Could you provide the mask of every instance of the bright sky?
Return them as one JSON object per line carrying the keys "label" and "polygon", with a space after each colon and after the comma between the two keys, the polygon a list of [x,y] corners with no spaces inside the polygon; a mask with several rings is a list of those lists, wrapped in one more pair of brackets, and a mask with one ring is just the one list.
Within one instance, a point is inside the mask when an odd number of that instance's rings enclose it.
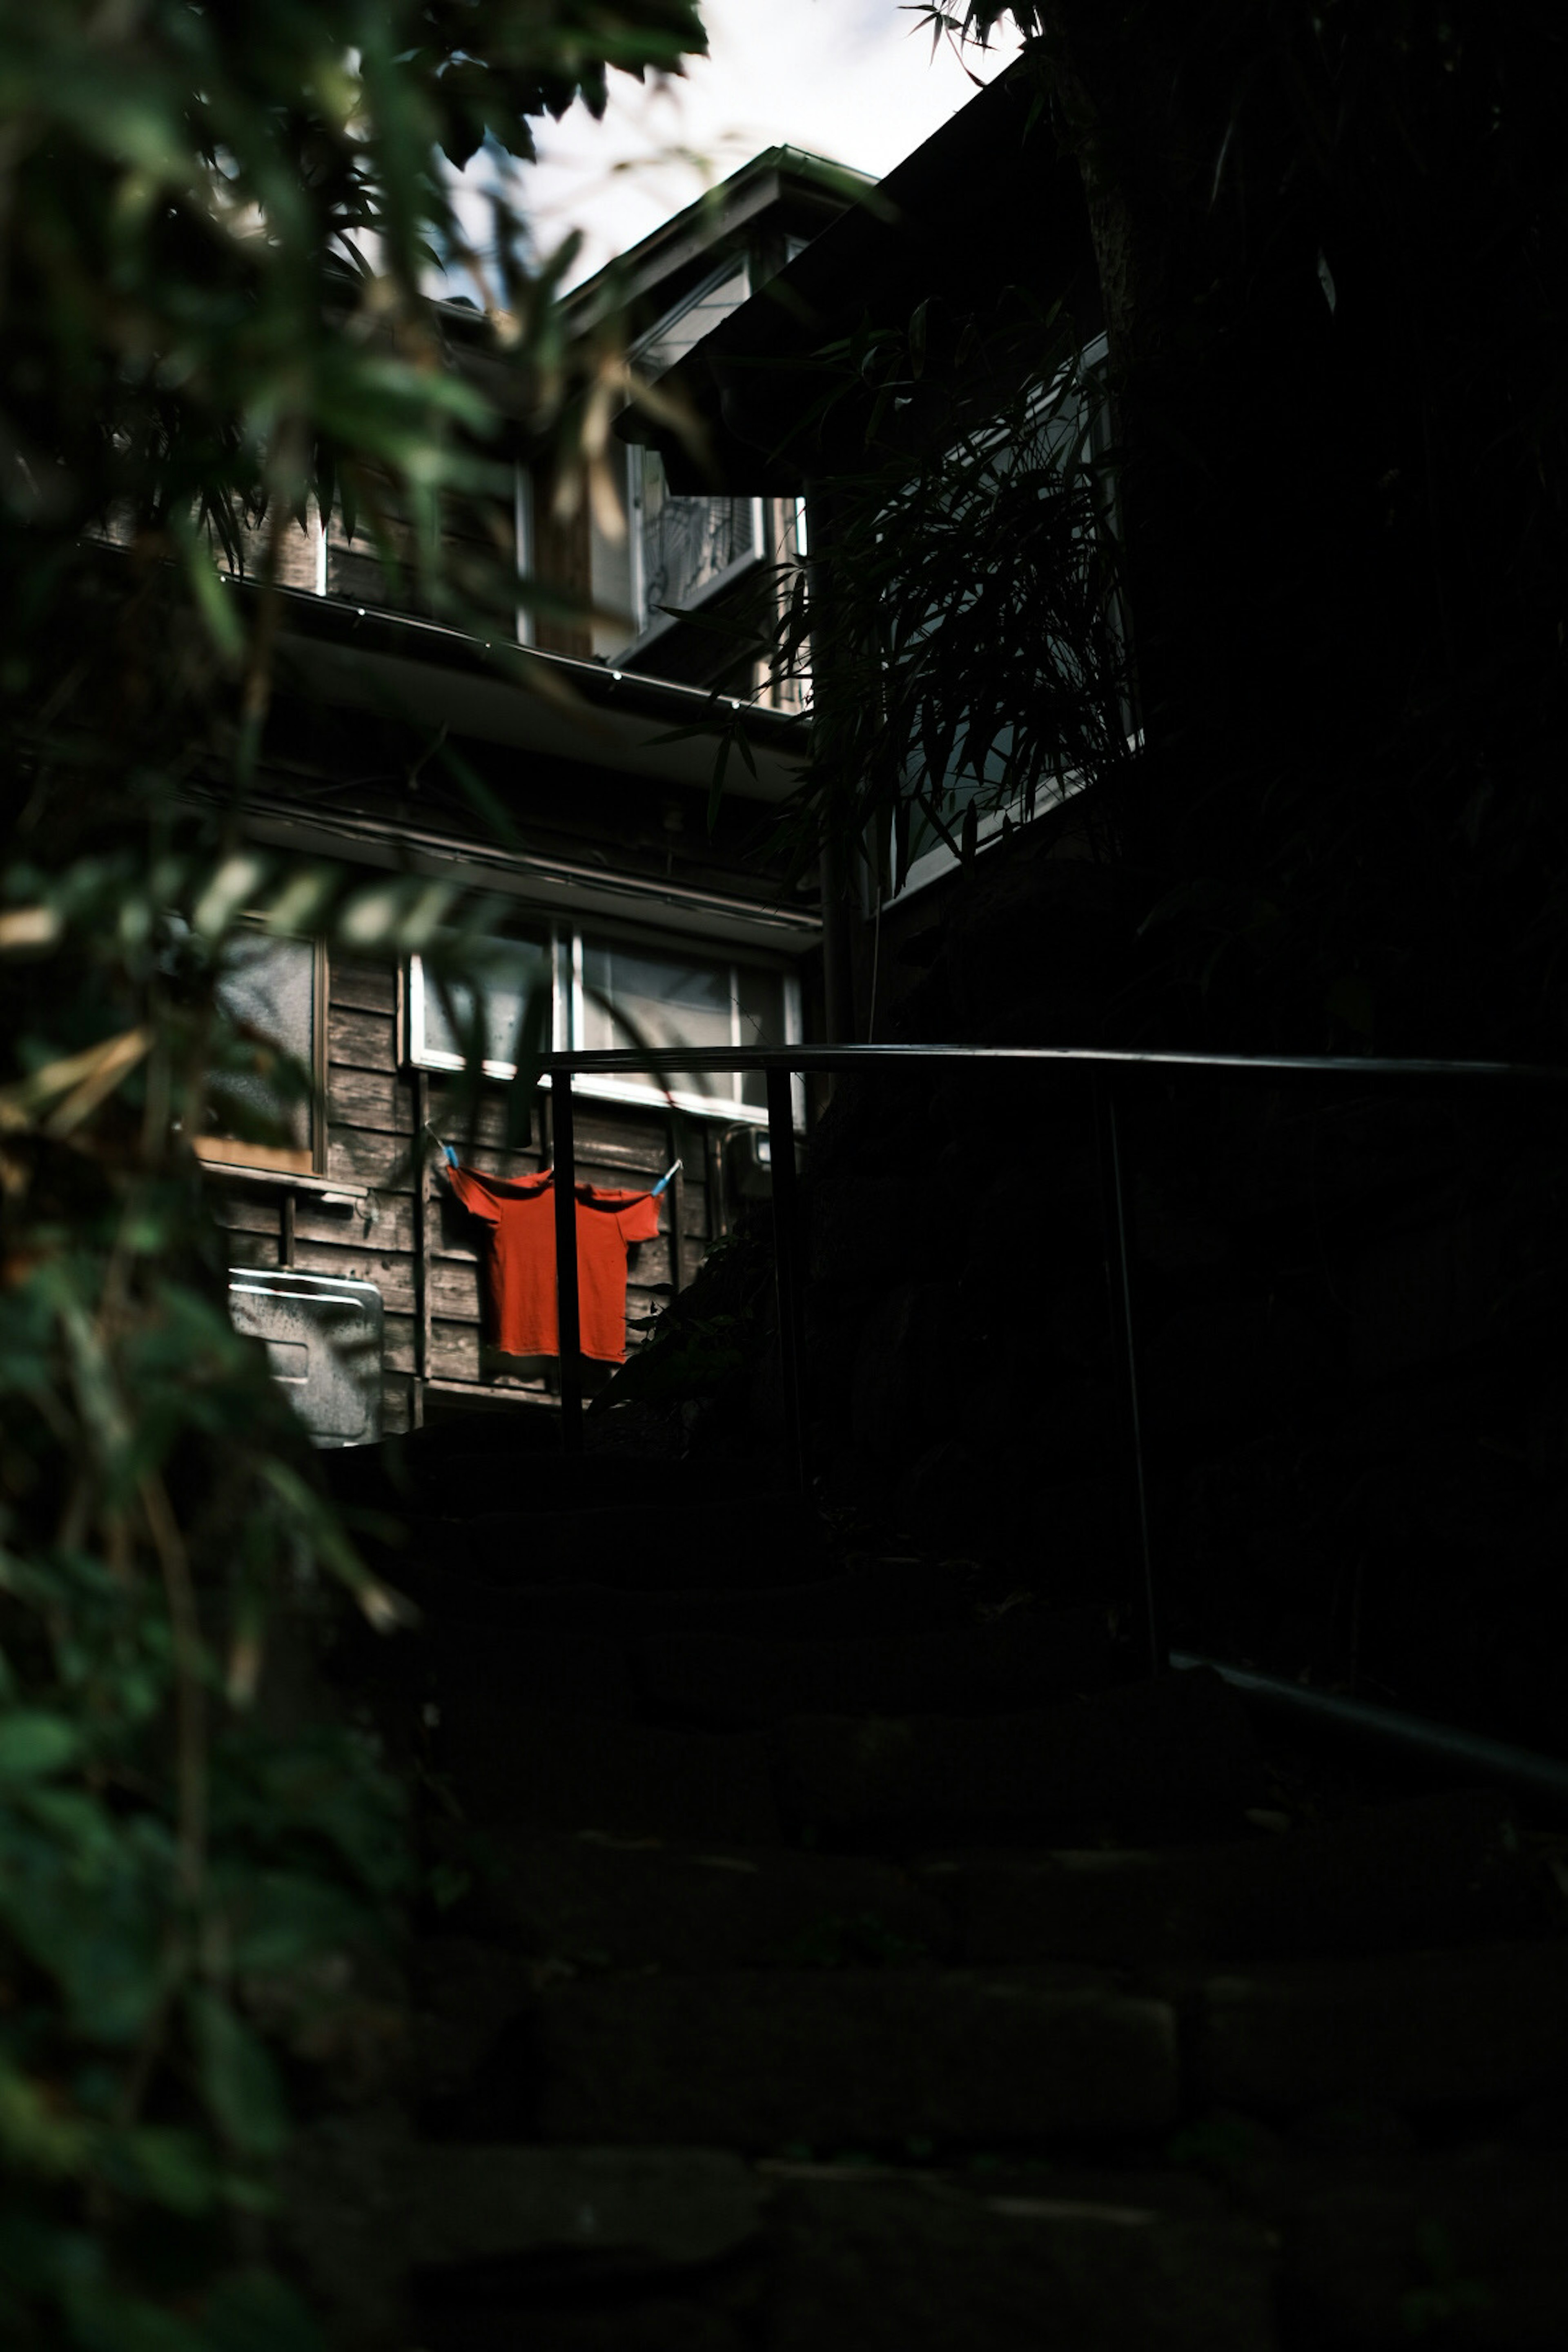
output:
{"label": "bright sky", "polygon": [[[690,62],[686,77],[654,87],[615,74],[609,108],[597,124],[579,107],[561,123],[538,126],[541,163],[524,178],[525,199],[539,246],[549,250],[574,226],[585,230],[587,242],[574,276],[583,277],[647,235],[762,149],[784,142],[880,177],[905,157],[973,95],[973,84],[946,39],[932,57],[931,33],[899,0],[701,0],[710,54]],[[988,52],[965,49],[969,68],[988,80],[1016,54],[1016,41],[997,34]]]}

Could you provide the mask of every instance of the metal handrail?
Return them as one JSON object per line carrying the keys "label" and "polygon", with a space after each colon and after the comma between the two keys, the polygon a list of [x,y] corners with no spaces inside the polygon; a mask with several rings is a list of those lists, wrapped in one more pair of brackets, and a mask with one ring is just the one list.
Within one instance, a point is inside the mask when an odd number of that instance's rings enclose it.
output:
{"label": "metal handrail", "polygon": [[1568,1066],[1488,1060],[1230,1054],[1162,1049],[935,1044],[800,1044],[773,1047],[604,1049],[552,1052],[538,1058],[542,1073],[584,1076],[749,1072],[832,1073],[954,1061],[1017,1062],[1121,1069],[1137,1067],[1357,1076],[1456,1077],[1568,1085]]}
{"label": "metal handrail", "polygon": [[[1162,1673],[1172,1664],[1163,1623],[1150,1524],[1131,1272],[1131,1239],[1119,1113],[1121,1087],[1131,1071],[1419,1080],[1442,1079],[1568,1088],[1568,1066],[1494,1060],[1215,1053],[1163,1049],[964,1045],[801,1045],[774,1047],[580,1050],[544,1055],[538,1066],[551,1080],[556,1191],[556,1252],[563,1448],[572,1454],[583,1451],[583,1396],[578,1337],[573,1080],[578,1076],[650,1074],[661,1083],[679,1074],[762,1073],[766,1076],[779,1328],[786,1451],[803,1492],[809,1484],[802,1391],[803,1321],[792,1081],[795,1076],[981,1064],[1081,1067],[1092,1079],[1112,1323],[1131,1507],[1131,1541],[1142,1605],[1143,1643],[1151,1672]],[[1498,1774],[1538,1794],[1549,1787],[1568,1802],[1563,1767],[1490,1742]],[[1424,1723],[1356,1702],[1349,1710],[1338,1701],[1315,1710],[1331,1727],[1386,1716],[1405,1745],[1421,1745]],[[1458,1736],[1469,1760],[1479,1768],[1489,1744],[1427,1724],[1428,1748],[1447,1756]],[[1231,1683],[1261,1696],[1263,1678],[1221,1665]],[[1298,1709],[1309,1712],[1330,1695],[1301,1690]]]}
{"label": "metal handrail", "polygon": [[1415,1758],[1488,1780],[1500,1781],[1559,1811],[1568,1811],[1568,1763],[1432,1718],[1363,1700],[1342,1692],[1302,1685],[1198,1654],[1172,1651],[1168,1663],[1174,1671],[1210,1668],[1257,1706],[1284,1722],[1337,1735],[1352,1744],[1375,1748],[1395,1760]]}

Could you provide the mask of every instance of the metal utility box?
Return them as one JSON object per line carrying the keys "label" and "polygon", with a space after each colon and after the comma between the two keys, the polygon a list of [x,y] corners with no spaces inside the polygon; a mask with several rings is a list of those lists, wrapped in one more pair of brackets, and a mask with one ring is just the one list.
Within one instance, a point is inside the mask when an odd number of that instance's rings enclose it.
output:
{"label": "metal utility box", "polygon": [[236,1328],[264,1342],[273,1375],[289,1395],[315,1444],[324,1448],[374,1443],[382,1437],[384,1310],[380,1291],[368,1281],[290,1270],[234,1269],[229,1277],[229,1307]]}
{"label": "metal utility box", "polygon": [[[752,1126],[730,1135],[726,1147],[727,1172],[731,1198],[742,1201],[771,1199],[773,1188],[771,1139],[765,1130]],[[797,1140],[795,1157],[798,1172],[803,1156]]]}

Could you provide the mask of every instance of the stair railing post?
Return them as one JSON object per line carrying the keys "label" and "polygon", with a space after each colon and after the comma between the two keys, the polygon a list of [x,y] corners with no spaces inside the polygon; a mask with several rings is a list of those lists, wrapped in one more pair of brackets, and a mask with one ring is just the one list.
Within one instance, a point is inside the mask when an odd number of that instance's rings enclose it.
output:
{"label": "stair railing post", "polygon": [[808,1488],[802,1385],[804,1350],[800,1234],[795,1150],[792,1072],[783,1065],[767,1067],[766,1081],[778,1326],[786,1459],[803,1495]]}
{"label": "stair railing post", "polygon": [[563,1453],[574,1455],[584,1451],[583,1391],[575,1204],[575,1165],[572,1075],[557,1067],[551,1076],[557,1291],[558,1353]]}
{"label": "stair railing post", "polygon": [[1112,1349],[1116,1368],[1125,1488],[1119,1493],[1118,1508],[1149,1668],[1156,1675],[1166,1671],[1169,1661],[1154,1574],[1138,1378],[1125,1168],[1119,1111],[1120,1075],[1114,1068],[1097,1064],[1092,1072],[1094,1112],[1109,1286]]}

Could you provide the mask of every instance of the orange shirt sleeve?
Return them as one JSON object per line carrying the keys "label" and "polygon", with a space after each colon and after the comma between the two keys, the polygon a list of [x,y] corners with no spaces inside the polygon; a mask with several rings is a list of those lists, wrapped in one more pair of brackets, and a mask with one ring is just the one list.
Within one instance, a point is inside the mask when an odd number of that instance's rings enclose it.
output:
{"label": "orange shirt sleeve", "polygon": [[659,1230],[658,1202],[652,1194],[631,1195],[625,1206],[617,1212],[616,1222],[623,1239],[628,1245],[657,1238]]}
{"label": "orange shirt sleeve", "polygon": [[478,1171],[448,1164],[446,1168],[447,1180],[454,1195],[465,1209],[491,1226],[500,1225],[500,1208]]}

